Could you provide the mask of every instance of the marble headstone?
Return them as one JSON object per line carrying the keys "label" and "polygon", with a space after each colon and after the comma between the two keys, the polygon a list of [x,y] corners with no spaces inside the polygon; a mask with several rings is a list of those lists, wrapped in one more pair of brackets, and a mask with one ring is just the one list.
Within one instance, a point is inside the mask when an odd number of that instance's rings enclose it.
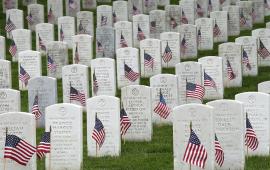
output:
{"label": "marble headstone", "polygon": [[3,12],[4,14],[7,10],[12,9],[17,9],[18,7],[18,0],[3,0],[2,2]]}
{"label": "marble headstone", "polygon": [[177,32],[177,28],[180,24],[181,13],[181,9],[179,5],[169,5],[165,6],[166,17],[166,21],[165,26],[166,24],[166,30],[167,32],[171,31],[173,32]]}
{"label": "marble headstone", "polygon": [[112,11],[113,13],[112,15],[113,19],[113,23],[115,23],[119,21],[128,21],[128,6],[127,1],[113,1]]}
{"label": "marble headstone", "polygon": [[264,23],[264,19],[265,13],[264,15],[265,11],[265,7],[268,6],[264,4],[266,0],[250,0],[253,2],[252,5],[252,13],[253,23]]}
{"label": "marble headstone", "polygon": [[75,34],[75,21],[74,17],[67,16],[63,16],[58,18],[58,40],[61,41],[66,42],[68,46],[69,49],[73,48],[72,47],[72,36],[76,35]]}
{"label": "marble headstone", "polygon": [[225,11],[229,12],[228,13],[228,17],[227,15],[228,21],[228,36],[238,36],[240,33],[240,11],[239,13],[240,9],[239,6],[231,5],[230,6],[226,6],[222,8],[224,12]]}
{"label": "marble headstone", "polygon": [[58,18],[63,16],[63,0],[47,0],[47,11],[48,23],[57,24],[57,22]]}
{"label": "marble headstone", "polygon": [[142,0],[128,0],[128,17],[129,21],[132,21],[134,15],[142,14],[143,13],[143,9]]}
{"label": "marble headstone", "polygon": [[239,23],[240,21],[240,30],[251,30],[253,27],[252,9],[252,3],[254,2],[250,1],[240,1],[235,4],[238,6],[239,6],[240,14]]}
{"label": "marble headstone", "polygon": [[115,26],[115,50],[120,49],[118,48],[131,47],[133,46],[133,38],[132,23],[127,21],[120,21],[116,23],[115,22],[114,28]]}
{"label": "marble headstone", "polygon": [[195,20],[195,24],[197,27],[197,38],[198,50],[212,50],[213,48],[213,27],[214,27],[213,23],[213,19],[211,18],[200,18]]}
{"label": "marble headstone", "polygon": [[141,40],[143,40],[147,38],[149,38],[150,34],[149,20],[149,16],[144,14],[141,14],[133,16],[133,46],[138,48]]}
{"label": "marble headstone", "polygon": [[195,0],[195,14],[196,18],[202,18],[207,17],[208,13],[207,10],[208,12],[208,1],[206,0]]}
{"label": "marble headstone", "polygon": [[96,0],[83,0],[82,3],[83,10],[84,9],[95,9],[97,5],[97,4]]}
{"label": "marble headstone", "polygon": [[214,42],[227,42],[228,40],[228,15],[227,11],[215,11],[210,13],[210,18],[212,18],[214,22],[213,33]]}
{"label": "marble headstone", "polygon": [[23,0],[23,5],[26,6],[30,4],[33,4],[37,3],[37,0]]}
{"label": "marble headstone", "polygon": [[270,94],[270,81],[265,81],[258,84],[258,92],[261,92]]}
{"label": "marble headstone", "polygon": [[5,37],[1,36],[0,37],[0,59],[4,60],[5,58],[6,60],[6,46],[5,39],[6,41]]}
{"label": "marble headstone", "polygon": [[22,29],[24,28],[24,24],[23,11],[18,9],[11,9],[6,11],[6,24],[9,18],[11,25],[12,26],[13,24],[13,29],[10,29],[10,31],[5,30],[7,33],[7,38],[11,38],[11,31],[15,29]]}
{"label": "marble headstone", "polygon": [[142,1],[143,7],[143,13],[145,14],[149,14],[149,12],[153,10],[157,10],[157,5],[158,7],[157,0],[144,0]]}
{"label": "marble headstone", "polygon": [[21,111],[21,100],[20,91],[12,89],[8,89],[2,88],[0,90],[0,114],[10,112],[17,112]]}
{"label": "marble headstone", "polygon": [[114,25],[113,24],[112,17],[112,6],[106,5],[101,5],[97,7],[97,18],[96,16],[97,21],[96,24],[97,22],[97,27],[110,26]]}
{"label": "marble headstone", "polygon": [[98,27],[96,30],[96,58],[104,57],[113,58],[114,58],[115,54],[115,31],[112,27],[108,26],[103,26],[105,27]]}
{"label": "marble headstone", "polygon": [[26,19],[28,23],[28,29],[33,30],[31,31],[35,31],[35,28],[36,24],[43,23],[44,23],[44,6],[40,4],[31,4],[27,6],[27,15]]}
{"label": "marble headstone", "polygon": [[81,0],[66,0],[65,3],[66,15],[69,16],[75,17],[77,12],[79,12],[81,10],[80,1]]}
{"label": "marble headstone", "polygon": [[49,23],[41,23],[36,25],[36,47],[37,51],[44,53],[46,52],[46,47],[49,41],[54,41],[54,25],[53,25]]}
{"label": "marble headstone", "polygon": [[94,36],[94,21],[93,12],[87,11],[81,11],[79,12],[78,12],[76,16],[77,22],[77,34],[88,34],[92,36]]}
{"label": "marble headstone", "polygon": [[160,34],[163,32],[165,32],[166,27],[165,23],[166,19],[165,11],[163,10],[152,10],[151,12],[150,10],[149,17],[150,36],[151,38],[155,38],[160,39]]}
{"label": "marble headstone", "polygon": [[12,86],[12,80],[11,73],[12,75],[11,68],[11,62],[7,60],[4,60],[0,59],[0,88],[11,88]]}
{"label": "marble headstone", "polygon": [[182,18],[181,23],[182,24],[194,24],[195,18],[196,17],[195,12],[195,0],[182,0],[178,2],[180,3],[179,4],[181,8],[181,20]]}

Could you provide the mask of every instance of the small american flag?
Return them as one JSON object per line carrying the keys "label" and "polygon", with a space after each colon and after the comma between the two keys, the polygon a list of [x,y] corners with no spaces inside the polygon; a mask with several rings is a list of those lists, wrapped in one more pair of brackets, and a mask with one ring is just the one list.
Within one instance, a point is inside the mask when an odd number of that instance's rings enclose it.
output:
{"label": "small american flag", "polygon": [[270,9],[270,7],[267,0],[264,0],[264,6],[266,9]]}
{"label": "small american flag", "polygon": [[104,127],[100,119],[99,120],[96,113],[95,118],[95,124],[92,134],[92,139],[94,139],[99,146],[99,150],[101,148],[105,140],[105,136],[106,136]]}
{"label": "small american flag", "polygon": [[42,136],[41,140],[38,146],[37,147],[37,156],[40,160],[41,159],[46,156],[45,155],[46,153],[50,153],[51,146],[50,142],[51,136],[51,131],[49,132],[44,132]]}
{"label": "small american flag", "polygon": [[80,60],[78,49],[78,46],[77,43],[75,49],[74,60],[75,64],[77,64],[81,61]]}
{"label": "small american flag", "polygon": [[243,48],[243,61],[242,61],[245,66],[250,70],[251,70],[251,66],[249,62],[249,58],[247,53]]}
{"label": "small american flag", "polygon": [[4,158],[12,159],[13,160],[19,164],[26,166],[29,161],[33,155],[36,151],[36,148],[24,140],[15,135],[9,135],[7,134],[6,136],[4,154]]}
{"label": "small american flag", "polygon": [[139,73],[133,71],[128,65],[124,63],[124,65],[125,77],[130,81],[135,82],[139,77],[140,76]]}
{"label": "small american flag", "polygon": [[116,23],[117,21],[117,16],[114,10],[112,14],[113,19],[113,23]]}
{"label": "small american flag", "polygon": [[196,98],[200,100],[203,100],[203,97],[205,93],[205,91],[204,87],[198,84],[195,84],[190,82],[186,82],[186,97]]}
{"label": "small american flag", "polygon": [[261,40],[259,38],[259,44],[258,53],[260,56],[260,58],[261,56],[264,60],[265,58],[270,56],[270,53]]}
{"label": "small american flag", "polygon": [[175,29],[177,27],[177,23],[175,19],[173,18],[175,17],[170,17],[170,24],[173,29]]}
{"label": "small american flag", "polygon": [[140,13],[140,12],[137,7],[133,4],[132,12],[134,16],[135,15],[136,15]]}
{"label": "small american flag", "polygon": [[214,37],[217,37],[221,35],[221,31],[217,23],[216,24],[216,19],[215,22],[213,30],[213,33]]}
{"label": "small american flag", "polygon": [[190,135],[188,143],[186,149],[184,153],[183,160],[185,162],[199,167],[203,169],[204,169],[207,158],[207,153],[206,149],[201,143],[198,137],[192,129],[190,129]]}
{"label": "small american flag", "polygon": [[202,39],[201,28],[199,28],[197,34],[197,39],[198,45],[201,44]]}
{"label": "small american flag", "polygon": [[52,7],[50,7],[48,13],[48,22],[52,22],[54,19],[54,15],[52,9]]}
{"label": "small american flag", "polygon": [[46,51],[46,47],[44,43],[43,42],[43,41],[38,33],[39,44],[39,48],[44,51]]}
{"label": "small american flag", "polygon": [[64,41],[64,37],[65,39],[64,34],[64,33],[62,25],[61,24],[60,31],[60,41]]}
{"label": "small american flag", "polygon": [[107,24],[107,16],[103,16],[102,14],[101,19],[101,26],[106,26]]}
{"label": "small american flag", "polygon": [[38,95],[36,95],[34,101],[34,102],[32,106],[32,114],[35,115],[36,120],[40,119],[42,115],[42,113],[39,108],[39,100]]}
{"label": "small american flag", "polygon": [[150,31],[151,33],[156,31],[156,21],[151,21],[150,24]]}
{"label": "small american flag", "polygon": [[183,9],[182,9],[181,22],[183,24],[188,24],[188,20]]}
{"label": "small american flag", "polygon": [[180,49],[182,54],[185,55],[187,48],[188,48],[187,43],[185,36],[186,35],[184,35],[180,45]]}
{"label": "small american flag", "polygon": [[154,63],[154,58],[149,54],[145,52],[144,53],[144,65],[152,69],[153,69]]}
{"label": "small american flag", "polygon": [[93,76],[93,89],[94,95],[98,95],[97,94],[99,87],[98,82],[96,76],[95,71],[94,69]]}
{"label": "small american flag", "polygon": [[253,22],[256,18],[256,13],[253,7],[252,10],[250,14],[251,18],[252,16]]}
{"label": "small american flag", "polygon": [[204,13],[204,12],[200,4],[198,2],[197,5],[196,12],[199,17],[203,17]]}
{"label": "small american flag", "polygon": [[121,136],[124,136],[131,125],[131,122],[124,108],[122,107],[121,111],[120,112],[120,120],[121,132]]}
{"label": "small american flag", "polygon": [[227,61],[227,75],[229,80],[231,80],[235,79],[236,76],[235,75],[232,68],[230,63],[228,59]]}
{"label": "small american flag", "polygon": [[19,78],[23,84],[24,83],[26,86],[28,83],[29,78],[30,80],[30,76],[20,64],[20,69]]}
{"label": "small american flag", "polygon": [[10,33],[11,31],[16,29],[16,28],[15,24],[11,21],[10,16],[9,16],[6,22],[5,28],[6,32]]}
{"label": "small american flag", "polygon": [[259,144],[258,139],[249,119],[247,115],[246,117],[246,128],[245,141],[245,145],[249,148],[254,151],[255,150],[257,149]]}
{"label": "small american flag", "polygon": [[165,119],[167,119],[167,118],[170,114],[171,110],[167,105],[164,97],[163,96],[162,91],[161,93],[161,89],[160,88],[159,97],[159,101],[155,108],[154,107],[154,112],[158,114],[161,117]]}
{"label": "small american flag", "polygon": [[9,53],[13,56],[11,57],[15,57],[17,53],[17,47],[14,40],[12,39],[11,38],[11,43],[9,49]]}
{"label": "small american flag", "polygon": [[122,48],[127,47],[128,47],[128,45],[121,31],[120,44],[120,45]]}
{"label": "small american flag", "polygon": [[220,4],[222,5],[226,0],[220,0]]}
{"label": "small american flag", "polygon": [[243,10],[241,10],[240,15],[240,26],[244,26],[247,22],[243,12]]}
{"label": "small american flag", "polygon": [[68,4],[70,9],[74,9],[73,10],[77,8],[76,2],[73,0],[69,0]]}
{"label": "small american flag", "polygon": [[212,77],[210,76],[204,71],[204,86],[207,87],[205,86],[212,87],[215,89],[217,88],[216,84]]}
{"label": "small american flag", "polygon": [[168,44],[168,41],[167,44],[165,48],[165,50],[163,54],[162,58],[165,63],[167,63],[171,60],[173,56],[172,57],[172,52]]}
{"label": "small american flag", "polygon": [[30,25],[33,25],[34,23],[34,21],[31,11],[30,12],[27,16],[26,19]]}
{"label": "small american flag", "polygon": [[216,135],[215,133],[215,159],[217,164],[221,167],[223,165],[224,159],[224,152]]}
{"label": "small american flag", "polygon": [[86,30],[83,26],[82,21],[81,19],[78,27],[78,33],[81,34],[85,34],[86,32]]}
{"label": "small american flag", "polygon": [[144,40],[146,38],[142,30],[138,24],[137,40],[139,41]]}
{"label": "small american flag", "polygon": [[48,54],[47,62],[47,66],[49,71],[54,72],[56,69],[56,65],[52,57]]}
{"label": "small american flag", "polygon": [[209,15],[211,11],[212,12],[213,9],[212,2],[213,1],[209,0],[208,3],[208,11]]}
{"label": "small american flag", "polygon": [[82,106],[85,106],[85,94],[81,93],[76,89],[70,85],[70,101],[76,101],[80,102]]}
{"label": "small american flag", "polygon": [[97,51],[99,52],[103,52],[104,50],[101,42],[97,40]]}

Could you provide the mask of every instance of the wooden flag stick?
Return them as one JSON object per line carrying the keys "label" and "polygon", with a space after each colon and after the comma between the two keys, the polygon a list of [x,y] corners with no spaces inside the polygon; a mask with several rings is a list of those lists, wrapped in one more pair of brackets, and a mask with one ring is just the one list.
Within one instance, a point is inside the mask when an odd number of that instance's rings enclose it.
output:
{"label": "wooden flag stick", "polygon": [[[6,158],[4,158],[4,164],[3,167],[4,165],[4,170],[6,170]],[[6,126],[6,137],[7,139],[8,128]],[[3,155],[4,155],[4,154],[3,153]]]}

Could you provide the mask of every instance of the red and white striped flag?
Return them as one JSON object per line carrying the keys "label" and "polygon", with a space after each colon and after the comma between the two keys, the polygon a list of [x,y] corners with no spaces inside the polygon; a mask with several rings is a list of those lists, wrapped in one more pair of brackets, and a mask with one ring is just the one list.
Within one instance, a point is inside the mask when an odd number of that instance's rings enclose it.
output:
{"label": "red and white striped flag", "polygon": [[270,56],[270,53],[261,40],[260,38],[259,40],[259,46],[257,52],[258,50],[258,54],[260,55],[260,58],[261,56],[264,60],[265,58]]}
{"label": "red and white striped flag", "polygon": [[124,63],[124,66],[125,76],[129,81],[134,82],[140,77],[140,74],[136,72],[133,71],[128,65]]}
{"label": "red and white striped flag", "polygon": [[38,95],[36,95],[34,101],[33,105],[32,106],[32,114],[34,114],[37,121],[40,117],[41,119],[42,113],[39,108],[39,100]]}
{"label": "red and white striped flag", "polygon": [[205,91],[204,87],[198,84],[195,84],[190,82],[186,82],[186,97],[196,98],[200,100],[203,100],[203,97],[205,93]]}
{"label": "red and white striped flag", "polygon": [[232,80],[236,78],[236,75],[234,73],[230,63],[228,59],[227,62],[227,76],[229,80]]}
{"label": "red and white striped flag", "polygon": [[216,135],[215,133],[215,159],[217,164],[221,167],[222,167],[224,160],[224,152]]}
{"label": "red and white striped flag", "polygon": [[246,116],[246,128],[245,141],[245,145],[249,148],[254,151],[255,150],[257,149],[259,144],[258,139],[254,130],[249,119],[247,113]]}
{"label": "red and white striped flag", "polygon": [[120,120],[121,132],[121,136],[124,136],[131,125],[131,122],[124,108],[122,107],[121,111],[120,112]]}
{"label": "red and white striped flag", "polygon": [[26,20],[28,21],[29,25],[33,25],[34,24],[34,20],[31,12],[27,15]]}
{"label": "red and white striped flag", "polygon": [[85,95],[86,94],[81,93],[76,89],[70,85],[70,101],[76,101],[80,102],[82,106],[85,106],[85,100],[86,102]]}
{"label": "red and white striped flag", "polygon": [[213,36],[216,37],[220,36],[221,35],[221,31],[219,27],[216,22],[216,20],[214,25],[213,32]]}
{"label": "red and white striped flag", "polygon": [[10,33],[11,31],[16,29],[16,28],[15,24],[11,21],[10,16],[9,16],[6,22],[5,28],[6,32]]}
{"label": "red and white striped flag", "polygon": [[159,101],[154,109],[154,112],[158,114],[161,118],[167,119],[167,118],[170,114],[171,113],[171,109],[167,106],[165,99],[163,96],[162,91],[161,93],[161,89],[160,88]]}
{"label": "red and white striped flag", "polygon": [[165,63],[167,63],[172,59],[173,55],[171,50],[168,44],[168,41],[164,51],[162,58]]}
{"label": "red and white striped flag", "polygon": [[13,58],[14,57],[15,57],[17,53],[17,47],[14,40],[12,39],[11,38],[11,43],[9,48],[9,52]]}

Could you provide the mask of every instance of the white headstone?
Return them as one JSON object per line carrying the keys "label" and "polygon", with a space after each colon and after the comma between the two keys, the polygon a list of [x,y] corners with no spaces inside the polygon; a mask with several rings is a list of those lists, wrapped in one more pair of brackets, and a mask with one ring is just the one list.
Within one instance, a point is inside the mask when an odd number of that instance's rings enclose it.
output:
{"label": "white headstone", "polygon": [[149,17],[150,36],[151,38],[155,38],[160,39],[160,35],[163,31],[164,33],[166,28],[165,22],[166,18],[165,11],[161,10],[152,10],[151,12],[150,10]]}
{"label": "white headstone", "polygon": [[[235,96],[235,100],[242,102],[243,102],[244,106],[244,113],[246,113],[248,118],[249,119],[253,129],[258,139],[258,148],[254,151],[250,149],[245,148],[246,155],[251,156],[249,155],[265,156],[269,156],[269,135],[270,137],[269,130],[269,109],[270,109],[269,105],[270,99],[269,94],[267,94],[259,92],[243,92],[245,93],[240,93],[236,95]],[[244,119],[245,124],[246,123],[246,119]]]}
{"label": "white headstone", "polygon": [[[214,144],[215,137],[214,132],[214,127],[213,108],[209,106],[198,104],[186,104],[188,105],[179,106],[174,108],[173,113],[174,118],[173,123],[173,132],[174,164],[174,169],[177,170],[188,169],[190,166],[189,164],[183,161],[184,153],[189,141],[191,131],[190,126],[194,132],[199,139],[201,143],[204,147],[207,153],[207,158],[205,164],[205,169],[210,170],[214,170],[215,161]],[[191,167],[193,169],[200,169],[192,164]]]}
{"label": "white headstone", "polygon": [[11,70],[11,62],[7,60],[4,60],[0,59],[0,88],[12,88],[12,80],[11,73],[12,75]]}
{"label": "white headstone", "polygon": [[269,16],[270,14],[270,9],[269,11],[270,7],[270,0],[266,0],[267,1],[264,1],[265,10],[264,8],[265,13],[265,16]]}
{"label": "white headstone", "polygon": [[57,24],[57,22],[58,18],[63,16],[63,0],[47,0],[47,11],[48,23]]}
{"label": "white headstone", "polygon": [[[87,138],[88,156],[93,156],[97,157],[106,156],[119,156],[121,151],[120,125],[120,99],[115,97],[102,95],[91,98],[87,100]],[[104,133],[105,139],[103,144],[100,148],[93,138],[92,139],[92,134],[98,118],[104,127]]]}
{"label": "white headstone", "polygon": [[113,24],[112,17],[112,6],[106,5],[101,5],[97,7],[97,18],[96,16],[97,21],[96,24],[97,22],[97,27],[110,26],[114,25]]}
{"label": "white headstone", "polygon": [[23,5],[26,6],[30,4],[33,4],[37,3],[37,0],[23,0]]}
{"label": "white headstone", "polygon": [[75,34],[75,21],[74,17],[67,16],[63,16],[58,18],[58,40],[61,41],[66,42],[67,44],[69,49],[72,48],[72,36],[76,35]]}
{"label": "white headstone", "polygon": [[[182,21],[181,24],[194,24],[195,18],[196,17],[195,12],[195,0],[183,0],[179,1],[179,3],[180,6],[182,11],[181,14]],[[183,18],[186,17],[186,20]]]}
{"label": "white headstone", "polygon": [[11,31],[15,29],[22,29],[24,28],[24,24],[23,11],[18,9],[11,9],[6,11],[6,25],[8,22],[8,18],[10,21],[10,25],[9,29],[5,29],[5,30],[7,33],[7,38],[11,38]]}
{"label": "white headstone", "polygon": [[7,10],[12,9],[17,9],[18,7],[18,0],[3,0],[2,2],[3,12],[4,14]]}
{"label": "white headstone", "polygon": [[166,19],[166,24],[165,22],[166,27],[166,31],[169,32],[169,31],[173,32],[177,32],[177,28],[180,24],[181,13],[181,9],[179,5],[167,5],[166,7],[165,5]]}
{"label": "white headstone", "polygon": [[202,81],[204,82],[205,94],[204,99],[208,100],[217,99],[223,99],[224,94],[223,71],[223,62],[221,57],[213,56],[208,56],[198,59],[198,61],[202,66]]}
{"label": "white headstone", "polygon": [[200,18],[195,20],[195,24],[197,27],[197,36],[198,50],[212,50],[213,48],[213,25],[213,19],[211,18]]}
{"label": "white headstone", "polygon": [[97,5],[97,4],[96,0],[83,0],[82,3],[83,10],[84,9],[95,9]]}
{"label": "white headstone", "polygon": [[[177,76],[170,74],[157,74],[159,75],[152,76],[150,79],[150,86],[152,89],[152,122],[158,124],[171,124],[173,120],[172,109],[177,106],[179,105],[178,95],[177,86],[178,82],[177,81]],[[167,106],[164,106],[164,102],[161,106],[162,98],[165,100],[165,105]],[[162,106],[164,110],[160,112],[160,110]]]}
{"label": "white headstone", "polygon": [[35,29],[36,24],[43,23],[44,23],[44,6],[40,4],[31,4],[27,6],[27,15],[26,19],[28,23],[28,29],[32,30],[33,32]]}
{"label": "white headstone", "polygon": [[83,156],[83,111],[81,107],[73,104],[64,103],[60,104],[56,104],[45,108],[45,120],[46,124],[45,127],[45,131],[49,132],[51,127],[51,139],[50,144],[51,146],[50,157],[46,157],[46,169],[50,169],[49,168],[57,170],[65,169],[80,170],[82,166]]}
{"label": "white headstone", "polygon": [[208,8],[207,10],[208,6],[208,1],[206,0],[195,0],[195,12],[196,18],[202,18],[207,17],[208,12],[207,14],[207,12]]}
{"label": "white headstone", "polygon": [[140,41],[140,54],[141,76],[149,78],[150,77],[157,74],[161,74],[162,71],[161,66],[161,41],[157,39],[147,39]]}
{"label": "white headstone", "polygon": [[48,42],[53,41],[54,41],[54,25],[47,23],[41,23],[36,25],[36,47],[37,51],[39,51],[45,53],[46,51],[46,47],[48,43]]}
{"label": "white headstone", "polygon": [[245,129],[244,118],[245,117],[243,105],[242,103],[234,100],[218,100],[206,103],[214,108],[213,114],[214,112],[214,119],[215,134],[223,150],[224,154],[224,162],[220,168],[217,164],[215,165],[216,169],[244,169],[245,165],[245,158],[244,149],[245,151],[244,142],[244,133]]}
{"label": "white headstone", "polygon": [[134,15],[142,14],[143,13],[142,0],[128,0],[128,13],[129,11],[128,16],[129,21],[132,21]]}
{"label": "white headstone", "polygon": [[66,11],[66,15],[69,16],[75,17],[77,12],[79,12],[81,10],[80,1],[81,0],[66,0],[65,3],[66,10],[64,11]]}
{"label": "white headstone", "polygon": [[0,91],[0,114],[10,112],[17,112],[21,111],[21,100],[20,91],[12,89],[7,89],[1,88]]}
{"label": "white headstone", "polygon": [[228,17],[227,15],[228,21],[228,36],[238,36],[240,33],[240,14],[239,10],[240,12],[239,6],[231,5],[230,6],[226,6],[222,8],[224,12],[225,11],[229,12],[228,13]]}
{"label": "white headstone", "polygon": [[213,33],[214,42],[227,42],[228,40],[228,15],[227,11],[215,11],[210,13],[210,17],[212,18],[214,22]]}
{"label": "white headstone", "polygon": [[148,14],[149,14],[149,12],[153,10],[157,10],[158,4],[157,5],[157,0],[143,0],[143,4],[142,2],[143,6],[143,13]]}
{"label": "white headstone", "polygon": [[239,18],[240,24],[240,30],[251,30],[253,27],[252,9],[252,3],[254,2],[250,1],[240,1],[235,4],[238,6],[239,6],[240,12],[240,20]]}
{"label": "white headstone", "polygon": [[115,26],[115,50],[116,50],[120,48],[127,47],[132,47],[133,45],[133,41],[132,23],[127,21],[120,21],[116,23],[115,22],[114,28]]}
{"label": "white headstone", "polygon": [[161,6],[165,6],[170,4],[170,0],[156,0],[158,1],[158,5]]}
{"label": "white headstone", "polygon": [[223,60],[223,67],[224,83],[224,87],[242,87],[242,46],[238,44],[230,42],[226,43],[220,44],[218,49],[219,55]]}
{"label": "white headstone", "polygon": [[78,12],[76,16],[77,18],[77,34],[88,34],[92,36],[94,36],[94,21],[93,12],[87,11],[81,11],[79,12]]}
{"label": "white headstone", "polygon": [[265,0],[250,0],[253,2],[252,5],[252,13],[253,23],[264,23],[265,9],[266,5],[264,4],[265,2]]}
{"label": "white headstone", "polygon": [[18,66],[19,84],[19,89],[22,90],[27,90],[28,88],[29,79],[31,78],[38,77],[42,75],[42,69],[41,56],[40,52],[28,50],[27,51],[23,51],[19,53],[18,62]]}
{"label": "white headstone", "polygon": [[270,91],[270,81],[265,81],[258,84],[258,92],[268,93],[269,95]]}
{"label": "white headstone", "polygon": [[105,57],[111,58],[115,58],[115,31],[113,27],[109,26],[105,26],[101,27],[97,27],[96,32],[96,58]]}
{"label": "white headstone", "polygon": [[1,36],[0,36],[0,59],[4,59],[2,60],[6,59],[6,48],[5,37]]}
{"label": "white headstone", "polygon": [[[0,133],[2,134],[0,140],[0,155],[2,159],[4,156],[4,152],[6,136],[5,134],[7,129],[9,135],[15,135],[24,140],[31,145],[35,147],[36,145],[36,135],[35,120],[34,115],[28,113],[22,112],[10,112],[6,113],[0,114]],[[0,164],[1,167],[4,167],[4,163],[6,169],[19,170],[36,170],[37,168],[36,158],[36,154],[34,154],[29,161],[26,166],[23,166],[10,159],[6,159],[6,161],[1,161]]]}
{"label": "white headstone", "polygon": [[113,6],[111,7],[113,7],[112,11],[113,13],[112,15],[113,19],[113,23],[115,23],[119,21],[128,21],[128,8],[127,1],[113,1]]}
{"label": "white headstone", "polygon": [[153,130],[152,129],[152,121],[151,92],[151,88],[147,86],[139,85],[130,85],[132,86],[127,86],[122,88],[121,91],[121,101],[122,109],[124,109],[127,114],[129,119],[130,119],[131,125],[124,136],[123,135],[124,140],[139,141],[151,141],[152,137]]}
{"label": "white headstone", "polygon": [[150,34],[149,21],[149,16],[144,14],[141,14],[133,16],[133,45],[138,48],[141,40],[145,40],[143,39],[149,38]]}

